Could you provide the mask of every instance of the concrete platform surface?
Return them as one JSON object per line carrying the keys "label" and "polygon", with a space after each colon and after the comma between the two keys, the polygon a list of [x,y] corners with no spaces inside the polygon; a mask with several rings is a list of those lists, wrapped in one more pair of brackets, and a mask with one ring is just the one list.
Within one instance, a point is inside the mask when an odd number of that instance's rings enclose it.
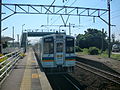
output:
{"label": "concrete platform surface", "polygon": [[52,90],[51,85],[50,87],[49,81],[48,81],[44,72],[40,70],[40,68],[38,64],[35,56],[32,49],[30,48],[26,54],[26,56],[22,59],[19,60],[15,66],[14,70],[11,73],[3,83],[0,88],[0,90]]}

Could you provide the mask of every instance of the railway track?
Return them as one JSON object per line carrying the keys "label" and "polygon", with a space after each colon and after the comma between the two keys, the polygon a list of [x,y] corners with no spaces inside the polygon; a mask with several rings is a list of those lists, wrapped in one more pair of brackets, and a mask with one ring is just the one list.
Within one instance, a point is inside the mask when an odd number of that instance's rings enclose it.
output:
{"label": "railway track", "polygon": [[89,65],[87,64],[85,64],[81,62],[77,62],[76,66],[90,72],[95,74],[106,79],[119,85],[120,85],[120,75],[117,75],[103,70],[97,68]]}
{"label": "railway track", "polygon": [[68,74],[49,74],[51,75],[47,75],[49,81],[53,89],[54,90],[85,90],[83,88],[77,80],[76,80]]}

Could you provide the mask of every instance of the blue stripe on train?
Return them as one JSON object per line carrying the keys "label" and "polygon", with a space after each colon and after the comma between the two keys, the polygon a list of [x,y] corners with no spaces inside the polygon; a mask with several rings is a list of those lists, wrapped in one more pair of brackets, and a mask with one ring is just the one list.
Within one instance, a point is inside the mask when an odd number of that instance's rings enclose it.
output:
{"label": "blue stripe on train", "polygon": [[42,60],[54,60],[54,57],[43,57]]}
{"label": "blue stripe on train", "polygon": [[70,57],[65,57],[65,59],[69,59],[69,58],[73,59],[77,58],[74,56],[68,56]]}

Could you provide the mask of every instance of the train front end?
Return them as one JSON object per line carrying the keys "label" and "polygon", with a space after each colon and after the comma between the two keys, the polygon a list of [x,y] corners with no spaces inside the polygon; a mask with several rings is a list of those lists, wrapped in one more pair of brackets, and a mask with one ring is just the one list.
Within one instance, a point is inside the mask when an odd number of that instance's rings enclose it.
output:
{"label": "train front end", "polygon": [[66,34],[56,34],[52,35],[44,37],[43,44],[43,50],[42,65],[44,69],[52,70],[65,71],[73,71],[74,66],[75,66],[75,42],[74,37],[65,35]]}

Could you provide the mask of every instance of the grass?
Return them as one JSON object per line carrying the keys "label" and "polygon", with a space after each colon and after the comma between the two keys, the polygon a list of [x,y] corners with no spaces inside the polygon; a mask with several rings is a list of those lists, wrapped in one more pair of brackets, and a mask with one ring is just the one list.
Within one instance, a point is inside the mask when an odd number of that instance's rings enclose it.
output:
{"label": "grass", "polygon": [[[111,54],[111,57],[109,57],[116,60],[120,60],[120,54]],[[104,52],[103,53],[98,56],[100,56],[104,58],[108,58],[108,52],[106,51]]]}
{"label": "grass", "polygon": [[[105,51],[101,54],[97,54],[99,55],[96,57],[101,58],[108,58],[108,53],[109,52]],[[119,60],[120,62],[120,54],[111,54],[111,58],[115,60]],[[77,52],[78,54],[83,55],[88,55],[88,49],[84,48],[83,50],[82,48],[83,52]]]}
{"label": "grass", "polygon": [[[111,54],[111,57],[110,58],[117,60],[119,60],[120,62],[120,55],[118,54]],[[104,54],[100,55],[100,56],[104,58],[108,58],[108,54]]]}
{"label": "grass", "polygon": [[88,55],[88,50],[89,49],[85,48],[81,50],[83,51],[81,52],[76,52],[77,54],[82,55]]}
{"label": "grass", "polygon": [[80,53],[82,53],[88,55],[88,50],[89,49],[86,48],[82,49],[84,51]]}
{"label": "grass", "polygon": [[112,54],[111,57],[112,58],[120,61],[120,55],[118,54]]}

